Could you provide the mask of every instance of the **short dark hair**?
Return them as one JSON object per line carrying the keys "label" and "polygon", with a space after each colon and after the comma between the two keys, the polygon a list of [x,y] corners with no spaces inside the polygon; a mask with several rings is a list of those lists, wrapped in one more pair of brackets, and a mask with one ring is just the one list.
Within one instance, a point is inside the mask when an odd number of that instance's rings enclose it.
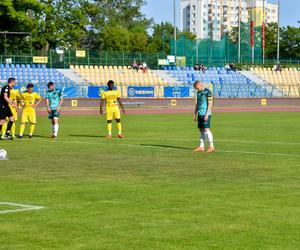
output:
{"label": "short dark hair", "polygon": [[35,86],[31,83],[28,83],[27,85],[27,89],[32,88]]}
{"label": "short dark hair", "polygon": [[54,83],[50,81],[51,82],[48,82],[47,86],[49,89],[49,87],[54,85]]}
{"label": "short dark hair", "polygon": [[196,88],[196,86],[198,83],[202,83],[198,80],[196,80],[193,85],[194,88]]}
{"label": "short dark hair", "polygon": [[113,80],[109,80],[107,84],[107,85],[114,84],[114,81]]}
{"label": "short dark hair", "polygon": [[16,80],[16,79],[12,77],[8,79],[8,84]]}

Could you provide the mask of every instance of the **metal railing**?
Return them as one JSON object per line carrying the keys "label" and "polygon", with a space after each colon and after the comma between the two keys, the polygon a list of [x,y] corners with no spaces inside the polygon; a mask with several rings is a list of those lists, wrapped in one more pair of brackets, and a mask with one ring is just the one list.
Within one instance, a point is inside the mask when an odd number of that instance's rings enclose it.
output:
{"label": "metal railing", "polygon": [[[158,64],[159,59],[167,59],[167,55],[163,53],[143,53],[119,51],[108,51],[84,49],[61,50],[35,51],[14,53],[12,52],[5,55],[0,53],[0,64],[31,64],[35,63],[35,57],[42,57],[46,58],[46,65],[50,68],[68,68],[72,65],[96,65],[119,66],[131,66],[134,60],[141,63],[145,61],[151,69],[158,69],[163,67]],[[231,62],[237,63],[237,58],[216,57],[216,55],[204,59],[202,58],[197,58],[196,55],[187,55],[185,58],[185,66],[192,66],[197,63],[201,63],[208,67],[213,66],[224,66],[226,63]],[[300,68],[300,59],[294,59],[289,58],[285,59],[281,59],[282,66],[283,65]],[[276,63],[276,58],[266,58],[265,63],[260,59],[255,59],[255,65],[271,67]],[[254,66],[250,60],[241,60],[241,63],[237,67],[246,69]]]}

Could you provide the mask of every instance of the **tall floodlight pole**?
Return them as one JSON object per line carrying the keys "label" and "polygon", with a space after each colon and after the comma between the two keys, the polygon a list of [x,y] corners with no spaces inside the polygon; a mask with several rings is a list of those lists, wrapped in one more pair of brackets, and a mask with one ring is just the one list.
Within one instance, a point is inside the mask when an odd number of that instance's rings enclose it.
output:
{"label": "tall floodlight pole", "polygon": [[280,0],[278,0],[278,18],[277,22],[278,26],[277,35],[277,61],[278,65],[280,62]]}
{"label": "tall floodlight pole", "polygon": [[265,64],[265,37],[266,25],[266,21],[265,6],[265,0],[263,0],[263,14],[262,29],[262,46],[263,60],[263,64]]}
{"label": "tall floodlight pole", "polygon": [[252,33],[253,31],[252,37],[253,35],[252,40],[253,38],[252,45],[252,64],[254,64],[255,55],[254,52],[255,54],[254,50],[255,36],[254,28],[255,26],[254,21],[255,17],[254,19],[255,4],[255,0],[252,0],[252,18],[251,16],[252,22],[251,20],[252,24]]}
{"label": "tall floodlight pole", "polygon": [[198,44],[199,40],[197,38],[196,43],[196,64],[198,64],[198,59],[199,61],[198,56],[199,58],[198,49]]}
{"label": "tall floodlight pole", "polygon": [[[198,37],[196,37],[196,64],[198,64],[199,56],[198,45],[198,41],[199,43]],[[199,22],[200,24],[199,16],[197,12],[196,14],[196,22],[199,26],[200,25]],[[199,10],[199,0],[197,0],[196,3],[196,10]],[[195,31],[195,35],[197,36],[196,33]]]}
{"label": "tall floodlight pole", "polygon": [[241,63],[241,0],[239,0],[239,7],[238,12],[239,10],[238,19],[238,63]]}
{"label": "tall floodlight pole", "polygon": [[174,19],[173,22],[174,20],[174,49],[175,63],[176,65],[177,49],[177,37],[176,22],[176,2],[177,1],[173,0]]}

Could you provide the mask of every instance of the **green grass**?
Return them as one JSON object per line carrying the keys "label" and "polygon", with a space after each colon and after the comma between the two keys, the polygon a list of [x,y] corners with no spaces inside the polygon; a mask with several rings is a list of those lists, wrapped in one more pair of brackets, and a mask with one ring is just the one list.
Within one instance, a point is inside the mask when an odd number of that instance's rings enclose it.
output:
{"label": "green grass", "polygon": [[127,139],[122,140],[114,139],[110,141],[105,140],[106,127],[103,118],[89,116],[85,117],[63,117],[61,121],[60,137],[56,142],[49,139],[50,126],[46,118],[40,118],[36,133],[39,138],[0,142],[0,148],[5,148],[9,155],[9,161],[0,161],[0,202],[11,202],[41,206],[45,206],[43,210],[0,215],[0,249],[219,249],[300,249],[300,135],[299,131],[300,117],[298,113],[230,113],[214,115],[212,123],[218,151],[213,154],[197,154],[191,151],[198,145],[198,133],[190,115],[158,115],[128,116],[124,118],[123,127]]}

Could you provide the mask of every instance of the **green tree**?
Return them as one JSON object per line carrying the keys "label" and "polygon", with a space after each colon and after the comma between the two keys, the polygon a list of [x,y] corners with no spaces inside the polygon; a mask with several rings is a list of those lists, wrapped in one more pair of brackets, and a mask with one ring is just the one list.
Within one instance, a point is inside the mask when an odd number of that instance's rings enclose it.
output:
{"label": "green tree", "polygon": [[88,21],[85,16],[86,1],[78,0],[69,1],[61,0],[46,0],[46,14],[44,24],[43,26],[43,21],[40,26],[42,31],[44,31],[46,40],[49,48],[54,49],[58,47],[81,47],[87,33]]}
{"label": "green tree", "polygon": [[238,44],[239,35],[239,31],[238,27],[232,27],[228,34],[229,35],[229,39],[232,43],[237,44]]}
{"label": "green tree", "polygon": [[178,39],[181,39],[179,38],[184,37],[189,40],[194,41],[197,39],[197,38],[196,34],[192,33],[189,31],[181,31],[183,32],[179,32],[178,35]]}
{"label": "green tree", "polygon": [[281,57],[286,58],[300,58],[300,27],[294,27],[288,26],[281,29],[281,36],[280,51]]}
{"label": "green tree", "polygon": [[165,51],[166,55],[170,53],[170,40],[172,39],[174,31],[173,25],[170,23],[166,22],[166,23],[155,24],[153,27],[153,32],[149,39],[148,50],[150,52],[161,52]]}
{"label": "green tree", "polygon": [[[148,36],[146,32],[152,21],[147,19],[141,12],[141,7],[145,4],[145,0],[90,0],[85,3],[85,10],[87,18],[89,21],[89,28],[88,35],[85,40],[85,43],[94,48],[100,48],[104,49],[113,48],[122,48],[126,50],[144,51],[148,42]],[[108,36],[108,31],[112,31],[112,36],[116,37],[120,37],[120,41],[116,41],[112,44],[108,44],[105,40],[111,40]],[[118,36],[121,34],[125,36],[122,37]],[[126,44],[128,40],[128,46]]]}
{"label": "green tree", "polygon": [[[156,24],[153,27],[153,31],[152,35],[149,40],[148,51],[151,52],[165,52],[165,54],[169,54],[170,52],[170,43],[174,38],[174,27],[171,23],[167,22],[166,23]],[[192,41],[196,40],[196,35],[188,31],[179,32],[177,28],[177,39],[179,39],[183,37]]]}
{"label": "green tree", "polygon": [[[32,32],[33,36],[37,31],[38,25],[41,18],[44,12],[44,5],[40,1],[36,0],[24,0],[20,1],[8,0],[2,0],[0,3],[0,31],[19,32]],[[7,44],[8,44],[7,50],[11,53],[16,53],[20,50],[25,48],[29,48],[31,42],[29,37],[19,36],[8,36]],[[2,36],[0,43],[1,43],[1,48],[4,48],[4,40]]]}
{"label": "green tree", "polygon": [[146,30],[142,27],[137,26],[137,27],[134,28],[130,30],[130,51],[137,52],[145,52],[146,49],[148,44],[148,35]]}
{"label": "green tree", "polygon": [[268,58],[276,58],[277,50],[277,23],[270,23],[266,25],[265,44],[265,56]]}
{"label": "green tree", "polygon": [[146,3],[145,0],[89,0],[86,4],[87,15],[91,22],[91,25],[96,29],[101,31],[102,27],[109,25],[113,25],[111,26],[117,25],[122,26],[128,29],[132,28],[137,24],[141,24],[141,22],[145,22],[147,24],[148,21],[142,13],[140,8]]}
{"label": "green tree", "polygon": [[124,28],[120,26],[111,27],[107,26],[105,26],[101,34],[101,39],[102,39],[100,48],[104,50],[125,51],[129,51],[130,47],[130,33]]}

